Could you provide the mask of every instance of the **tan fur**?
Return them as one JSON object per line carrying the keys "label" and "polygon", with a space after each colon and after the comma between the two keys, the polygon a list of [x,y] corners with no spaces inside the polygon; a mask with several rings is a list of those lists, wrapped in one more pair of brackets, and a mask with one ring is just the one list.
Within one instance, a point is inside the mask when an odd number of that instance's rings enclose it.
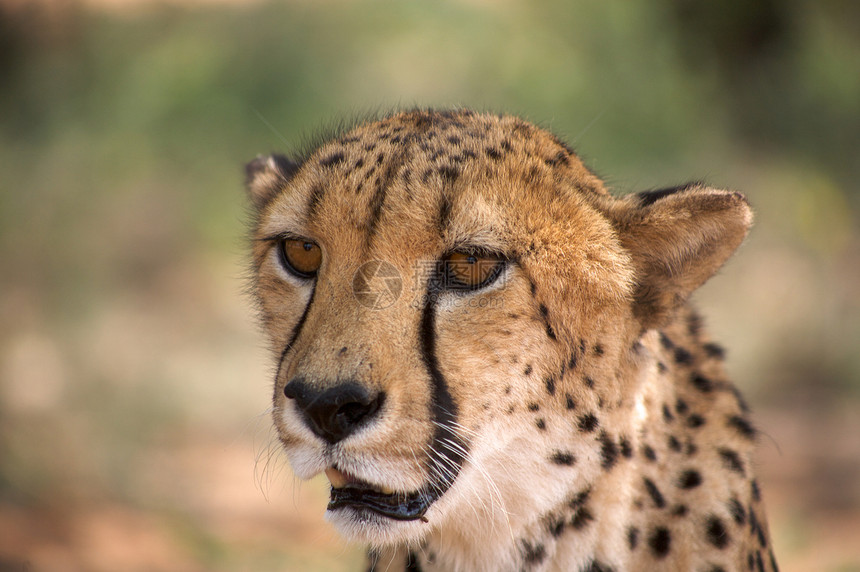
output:
{"label": "tan fur", "polygon": [[[431,413],[438,398],[428,360],[434,360],[457,411],[451,429],[467,453],[453,483],[420,519],[404,521],[342,509],[327,512],[327,517],[348,539],[368,544],[377,570],[435,570],[746,570],[749,564],[772,569],[765,519],[752,474],[753,433],[745,408],[721,367],[722,351],[708,340],[685,299],[723,264],[742,241],[751,223],[751,210],[741,194],[694,185],[670,192],[614,198],[570,150],[549,134],[517,118],[472,113],[415,111],[364,124],[320,146],[304,159],[260,158],[249,166],[248,188],[257,210],[253,258],[261,317],[279,362],[274,391],[274,422],[297,476],[306,479],[333,465],[373,485],[407,493],[426,487],[430,478],[429,447],[436,446]],[[385,397],[381,409],[355,432],[333,444],[316,436],[283,388],[297,378],[320,392],[349,380]],[[498,281],[473,292],[436,292],[429,307],[427,274],[446,252],[471,249],[501,253],[509,260]],[[389,262],[402,277],[402,291],[392,306],[377,309],[359,303],[352,288],[356,270],[371,259]],[[275,251],[281,236],[299,237],[319,244],[324,260],[315,280],[300,281],[283,268]],[[432,319],[433,357],[427,357],[426,321]]]}

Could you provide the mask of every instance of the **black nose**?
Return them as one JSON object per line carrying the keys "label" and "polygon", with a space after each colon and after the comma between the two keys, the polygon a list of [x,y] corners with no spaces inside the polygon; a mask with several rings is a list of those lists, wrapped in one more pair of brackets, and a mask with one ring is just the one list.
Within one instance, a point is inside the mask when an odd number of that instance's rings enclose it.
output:
{"label": "black nose", "polygon": [[309,384],[302,378],[296,378],[285,386],[284,393],[287,398],[293,399],[305,418],[308,426],[316,435],[333,444],[345,438],[373,417],[379,409],[384,398],[384,393],[371,390],[354,382],[347,382],[321,389]]}

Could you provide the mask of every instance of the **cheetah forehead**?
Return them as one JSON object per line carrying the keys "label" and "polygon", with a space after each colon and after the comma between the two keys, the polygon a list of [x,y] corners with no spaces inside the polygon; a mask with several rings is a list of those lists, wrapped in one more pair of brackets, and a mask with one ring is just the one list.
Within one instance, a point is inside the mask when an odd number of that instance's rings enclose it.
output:
{"label": "cheetah forehead", "polygon": [[275,232],[286,225],[302,230],[353,229],[369,245],[391,232],[391,240],[402,240],[403,229],[443,237],[450,243],[473,242],[501,249],[500,233],[515,241],[532,234],[537,221],[521,220],[520,228],[516,228],[517,213],[543,212],[553,218],[571,220],[571,208],[610,197],[600,180],[585,167],[574,152],[553,135],[516,117],[481,114],[466,110],[448,112],[406,111],[355,128],[320,145],[302,160],[296,174],[269,206],[268,230]]}

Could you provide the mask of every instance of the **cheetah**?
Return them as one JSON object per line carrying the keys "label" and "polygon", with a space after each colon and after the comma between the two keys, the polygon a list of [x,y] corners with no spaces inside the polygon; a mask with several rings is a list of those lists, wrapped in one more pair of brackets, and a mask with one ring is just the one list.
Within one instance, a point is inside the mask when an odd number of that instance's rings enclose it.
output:
{"label": "cheetah", "polygon": [[368,546],[368,571],[714,571],[777,570],[752,459],[757,436],[747,406],[723,370],[724,349],[710,339],[687,297],[719,269],[744,240],[753,218],[745,196],[696,183],[616,197],[556,136],[517,117],[462,111],[413,110],[396,113],[342,130],[300,157],[262,156],[247,165],[247,188],[254,210],[252,250],[253,292],[275,359],[273,415],[276,432],[296,475],[304,480],[324,472],[332,485],[325,517],[347,540]]}

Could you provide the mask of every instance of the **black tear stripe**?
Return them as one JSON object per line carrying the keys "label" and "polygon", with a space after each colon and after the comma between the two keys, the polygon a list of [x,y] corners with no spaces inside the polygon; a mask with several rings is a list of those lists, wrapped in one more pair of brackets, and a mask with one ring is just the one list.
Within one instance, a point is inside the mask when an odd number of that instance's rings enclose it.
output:
{"label": "black tear stripe", "polygon": [[314,300],[317,282],[314,281],[310,297],[304,309],[300,318],[294,327],[288,343],[284,347],[280,355],[276,373],[274,378],[276,385],[282,369],[284,360],[287,354],[292,347],[298,337],[305,322],[311,306]]}
{"label": "black tear stripe", "polygon": [[430,401],[431,413],[434,424],[434,432],[429,457],[430,489],[436,491],[440,497],[453,483],[459,473],[467,453],[467,445],[454,430],[458,417],[458,407],[449,390],[447,382],[440,371],[436,351],[435,312],[435,299],[441,294],[433,285],[434,277],[431,277],[428,286],[427,302],[423,309],[420,331],[422,358],[426,366],[432,382],[432,393]]}

